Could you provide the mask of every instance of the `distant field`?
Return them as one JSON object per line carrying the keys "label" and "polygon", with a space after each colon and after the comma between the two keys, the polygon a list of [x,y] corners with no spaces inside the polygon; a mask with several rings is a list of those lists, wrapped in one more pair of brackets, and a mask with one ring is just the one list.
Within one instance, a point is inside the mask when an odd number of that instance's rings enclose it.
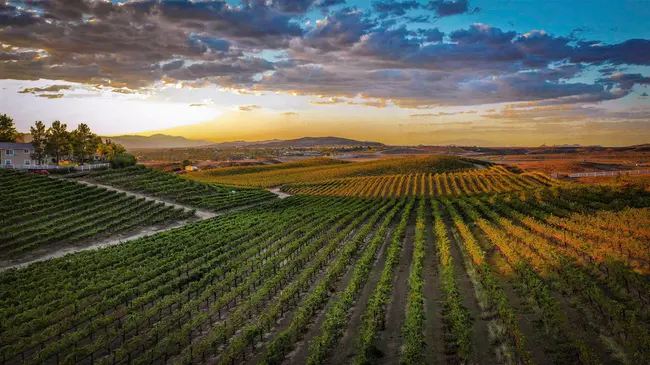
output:
{"label": "distant field", "polygon": [[351,178],[331,180],[320,182],[284,185],[282,191],[293,194],[344,196],[373,197],[435,196],[466,195],[504,192],[508,191],[539,188],[559,184],[559,182],[539,173],[514,174],[499,165],[491,168],[464,172],[435,174],[429,173],[422,173]]}
{"label": "distant field", "polygon": [[0,223],[0,255],[25,251],[52,244],[71,244],[105,234],[124,232],[138,227],[187,218],[194,213],[151,201],[100,188],[92,187],[70,181],[42,176],[36,176],[0,169]]}
{"label": "distant field", "polygon": [[[281,170],[302,168],[320,166],[336,166],[349,163],[350,162],[335,159],[325,158],[314,158],[310,159],[307,159],[283,163],[251,166],[233,167],[226,167],[214,169],[205,172],[205,175],[214,176],[226,176],[248,174],[269,171],[274,171]],[[198,175],[202,173],[194,173]]]}
{"label": "distant field", "polygon": [[477,161],[449,156],[428,156],[381,160],[355,163],[346,163],[341,161],[329,159],[312,159],[277,165],[227,168],[195,172],[187,175],[189,179],[241,186],[270,187],[299,182],[311,182],[352,177],[385,175],[393,174],[432,173],[452,172],[475,169]]}
{"label": "distant field", "polygon": [[635,186],[642,187],[650,189],[650,174],[646,174],[644,175],[627,175],[611,176],[589,177],[584,177],[574,180],[581,183],[590,184],[597,184],[609,186]]}
{"label": "distant field", "polygon": [[204,208],[216,211],[255,203],[274,198],[274,194],[260,189],[240,188],[190,180],[182,177],[139,165],[131,168],[104,171],[91,174],[90,179],[99,183],[119,187],[126,190],[148,194],[153,196],[188,205],[197,208]]}

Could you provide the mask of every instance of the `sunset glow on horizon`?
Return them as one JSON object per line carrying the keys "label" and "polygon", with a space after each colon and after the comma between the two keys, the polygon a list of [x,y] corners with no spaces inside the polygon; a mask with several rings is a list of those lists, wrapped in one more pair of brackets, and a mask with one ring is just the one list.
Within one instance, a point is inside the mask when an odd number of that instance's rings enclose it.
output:
{"label": "sunset glow on horizon", "polygon": [[0,0],[0,89],[0,112],[12,115],[19,130],[26,133],[36,120],[65,122],[73,128],[84,122],[101,135],[161,133],[211,141],[287,139],[308,136],[335,136],[403,145],[433,144],[512,145],[571,144],[620,146],[650,142],[650,30],[645,23],[650,16],[648,5],[638,1],[500,2],[475,0],[393,1],[317,0],[191,1],[187,0],[123,1],[86,0],[73,3],[59,0],[38,3]]}

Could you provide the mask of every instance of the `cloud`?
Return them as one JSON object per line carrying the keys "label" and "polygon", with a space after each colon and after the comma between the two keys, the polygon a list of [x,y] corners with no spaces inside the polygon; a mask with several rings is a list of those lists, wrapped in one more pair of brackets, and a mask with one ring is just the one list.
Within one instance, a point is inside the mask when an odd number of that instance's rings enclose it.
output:
{"label": "cloud", "polygon": [[67,90],[71,89],[71,85],[52,85],[47,87],[41,88],[36,87],[32,88],[26,88],[18,92],[21,93],[30,93],[35,94],[33,93],[48,92],[58,92],[63,90]]}
{"label": "cloud", "polygon": [[[469,0],[434,0],[429,2],[426,6],[426,8],[435,12],[438,17],[444,17],[466,13],[470,13]],[[475,13],[481,10],[479,8],[475,8],[470,12]]]}
{"label": "cloud", "polygon": [[491,44],[495,45],[504,44],[511,42],[517,34],[513,31],[507,32],[503,32],[501,29],[489,26],[479,23],[474,24],[470,25],[469,29],[461,29],[450,33],[449,37],[452,42],[457,42],[461,44]]}
{"label": "cloud", "polygon": [[444,34],[445,33],[441,32],[438,28],[433,28],[429,29],[419,29],[418,31],[418,35],[422,36],[426,42],[440,42],[443,40]]}
{"label": "cloud", "polygon": [[61,94],[40,94],[39,97],[51,99],[58,99],[63,97],[65,95]]}
{"label": "cloud", "polygon": [[448,112],[428,113],[422,113],[410,114],[410,117],[414,118],[429,117],[451,116],[454,115],[473,114],[477,114],[478,112],[474,110],[467,110],[469,111],[452,112]]}
{"label": "cloud", "polygon": [[334,97],[324,100],[309,100],[310,105],[311,104],[318,105],[328,105],[344,103],[345,101],[344,99],[335,97]]}
{"label": "cloud", "polygon": [[294,116],[299,116],[300,114],[296,112],[285,112],[281,113],[281,115],[289,117]]}
{"label": "cloud", "polygon": [[249,111],[258,110],[262,108],[261,106],[257,105],[242,105],[237,107],[237,110],[249,112]]}
{"label": "cloud", "polygon": [[640,74],[627,74],[618,72],[614,74],[609,77],[604,79],[600,79],[599,82],[607,86],[608,91],[609,90],[616,86],[623,90],[630,90],[636,85],[650,85],[650,77],[644,76]]}
{"label": "cloud", "polygon": [[[324,96],[320,103],[328,103],[326,98],[338,98],[353,105],[383,107],[391,104],[402,108],[423,109],[442,106],[537,101],[542,105],[589,103],[618,99],[630,94],[636,85],[647,85],[647,75],[621,72],[631,66],[650,65],[650,40],[631,39],[609,45],[599,41],[559,36],[538,29],[522,33],[478,23],[445,34],[426,23],[406,27],[405,22],[421,16],[420,21],[476,11],[467,0],[435,0],[427,2],[374,0],[371,10],[348,6],[327,9],[345,4],[343,0],[249,0],[236,4],[220,0],[146,0],[117,3],[91,0],[58,0],[21,2],[21,6],[0,0],[1,78],[23,80],[57,80],[112,88],[117,93],[138,93],[170,87],[197,88],[212,86],[249,93],[264,91]],[[322,19],[305,25],[305,13],[315,10],[327,11]],[[62,90],[42,91],[57,94]]]}
{"label": "cloud", "polygon": [[413,0],[398,1],[386,0],[377,0],[372,3],[374,10],[382,16],[387,16],[392,15],[397,16],[401,16],[405,15],[407,11],[421,8],[421,4],[417,1]]}
{"label": "cloud", "polygon": [[391,0],[375,0],[372,4],[374,10],[378,13],[380,18],[385,18],[390,16],[397,17],[402,17],[412,10],[424,9],[433,11],[436,16],[440,18],[467,13],[475,13],[480,12],[479,8],[470,9],[469,0],[434,0],[430,1],[426,4],[422,4],[415,0],[389,1]]}

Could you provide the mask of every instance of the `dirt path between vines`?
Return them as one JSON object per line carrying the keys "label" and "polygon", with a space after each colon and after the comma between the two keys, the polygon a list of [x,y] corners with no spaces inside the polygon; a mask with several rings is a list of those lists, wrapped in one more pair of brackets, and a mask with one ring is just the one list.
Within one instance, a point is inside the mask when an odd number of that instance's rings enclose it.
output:
{"label": "dirt path between vines", "polygon": [[443,305],[442,290],[440,286],[440,278],[438,269],[439,265],[438,255],[436,253],[436,244],[433,232],[434,228],[432,218],[432,213],[431,204],[426,204],[426,249],[424,266],[423,271],[424,287],[425,309],[425,316],[426,320],[425,325],[425,364],[446,364],[445,352],[443,312],[442,314]]}
{"label": "dirt path between vines", "polygon": [[403,244],[400,255],[399,263],[395,270],[393,283],[391,300],[387,308],[385,330],[380,332],[377,343],[377,348],[383,355],[378,364],[399,364],[400,348],[403,342],[403,337],[401,329],[404,324],[408,293],[408,279],[410,272],[414,247],[415,224],[417,211],[414,207],[411,211]]}
{"label": "dirt path between vines", "polygon": [[[124,243],[155,234],[182,227],[190,223],[209,219],[231,213],[248,209],[272,201],[267,200],[218,212],[214,212],[203,210],[157,198],[147,195],[132,192],[111,186],[85,181],[77,180],[78,182],[86,185],[104,188],[113,191],[126,193],[128,196],[132,196],[173,206],[177,208],[188,210],[195,209],[195,218],[143,227],[128,231],[114,234],[100,238],[96,238],[72,244],[66,243],[57,243],[44,246],[26,253],[18,257],[9,260],[5,259],[0,260],[0,272],[14,268],[21,268],[29,265],[33,263],[60,257],[73,253],[95,249],[99,249]],[[281,200],[291,195],[287,194],[274,192]]]}
{"label": "dirt path between vines", "polygon": [[362,317],[366,310],[369,300],[380,280],[386,261],[386,250],[390,243],[397,223],[394,219],[381,246],[374,264],[368,279],[359,296],[353,309],[347,326],[343,336],[335,349],[332,353],[332,357],[329,363],[334,364],[348,364],[356,354],[357,348],[357,339],[356,335],[362,324]]}
{"label": "dirt path between vines", "polygon": [[459,249],[460,244],[453,232],[452,228],[453,224],[447,214],[443,219],[447,230],[447,234],[450,241],[450,250],[453,264],[456,283],[463,299],[463,305],[469,312],[472,318],[472,332],[474,339],[475,351],[475,364],[482,364],[487,365],[497,363],[490,344],[490,336],[488,326],[488,320],[482,317],[482,311],[475,294],[474,286],[468,273],[461,253]]}

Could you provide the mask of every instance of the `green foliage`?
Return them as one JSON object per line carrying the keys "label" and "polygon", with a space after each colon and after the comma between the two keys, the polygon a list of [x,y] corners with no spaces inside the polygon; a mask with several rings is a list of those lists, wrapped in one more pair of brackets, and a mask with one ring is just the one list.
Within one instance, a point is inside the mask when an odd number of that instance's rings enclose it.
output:
{"label": "green foliage", "polygon": [[14,121],[11,117],[6,114],[0,114],[0,142],[15,142],[19,136],[19,134],[15,127]]}
{"label": "green foliage", "polygon": [[426,250],[426,219],[425,214],[426,200],[420,197],[418,205],[412,264],[408,282],[408,294],[405,323],[402,328],[404,343],[400,356],[400,364],[422,364],[424,360],[424,327],[425,323],[424,298],[424,283],[422,275]]}
{"label": "green foliage", "polygon": [[77,162],[82,163],[86,161],[96,153],[101,142],[101,138],[92,132],[86,124],[82,123],[78,125],[77,129],[70,133],[70,140],[74,157]]}
{"label": "green foliage", "polygon": [[117,154],[113,156],[110,160],[111,168],[116,169],[123,169],[123,168],[135,166],[137,162],[136,156],[128,153],[120,153],[122,154]]}
{"label": "green foliage", "polygon": [[68,154],[72,151],[72,146],[70,140],[70,134],[67,130],[67,125],[62,123],[59,121],[55,121],[47,131],[48,136],[45,150],[48,155],[54,158],[54,160],[57,164]]}
{"label": "green foliage", "polygon": [[385,327],[386,308],[390,301],[392,289],[394,271],[399,263],[399,257],[405,235],[408,222],[414,203],[414,198],[409,199],[403,212],[399,223],[394,233],[386,253],[386,262],[380,280],[371,297],[363,317],[357,340],[358,353],[354,360],[354,364],[368,364],[374,361],[376,354],[376,349],[375,344],[379,331]]}
{"label": "green foliage", "polygon": [[0,252],[9,252],[16,253],[37,248],[41,246],[56,243],[72,243],[107,233],[122,232],[139,226],[167,221],[184,217],[184,211],[160,204],[152,200],[139,199],[125,194],[89,186],[70,181],[4,170],[0,170],[0,188],[3,192],[0,205],[11,209],[0,209],[0,219],[4,223],[0,229]]}
{"label": "green foliage", "polygon": [[32,144],[34,151],[31,157],[36,160],[38,164],[43,164],[46,157],[46,151],[48,140],[48,135],[46,127],[42,121],[36,121],[34,126],[30,128],[30,133],[32,137]]}

